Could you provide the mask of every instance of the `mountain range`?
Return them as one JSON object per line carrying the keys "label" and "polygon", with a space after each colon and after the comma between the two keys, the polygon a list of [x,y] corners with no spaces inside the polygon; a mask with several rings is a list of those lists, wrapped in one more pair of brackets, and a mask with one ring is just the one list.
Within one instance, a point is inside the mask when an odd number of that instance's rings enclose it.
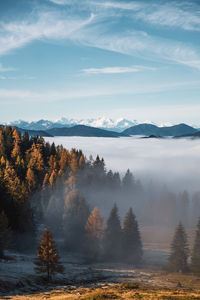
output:
{"label": "mountain range", "polygon": [[31,130],[46,130],[54,128],[58,128],[71,127],[78,125],[82,125],[100,128],[101,129],[105,129],[118,132],[122,132],[123,130],[132,126],[138,124],[137,121],[130,121],[122,118],[115,121],[111,119],[102,117],[104,118],[94,119],[89,119],[83,120],[84,119],[79,120],[73,119],[60,118],[62,119],[56,121],[44,120],[35,121],[29,122],[21,120],[16,121],[8,123],[5,125],[15,126],[26,129]]}
{"label": "mountain range", "polygon": [[[121,137],[137,135],[147,136],[162,137],[170,136],[177,137],[185,137],[194,135],[199,138],[199,130],[186,124],[181,124],[169,126],[158,126],[154,124],[148,123],[137,124],[137,121],[132,122],[125,119],[119,119],[115,122],[111,119],[102,118],[97,120],[93,119],[87,120],[88,123],[96,125],[95,126],[79,124],[75,124],[75,120],[70,118],[70,120],[62,118],[61,120],[55,122],[46,120],[41,120],[34,122],[18,121],[6,124],[12,126],[16,126],[21,132],[28,131],[31,136],[39,135],[44,136],[74,136],[97,137]],[[98,123],[101,126],[97,127]],[[112,130],[113,126],[115,128]]]}
{"label": "mountain range", "polygon": [[50,129],[45,131],[52,136],[74,136],[93,137],[124,137],[129,135],[126,135],[126,134],[107,130],[89,126],[81,125],[76,125],[72,127],[54,128]]}
{"label": "mountain range", "polygon": [[[83,125],[100,128],[100,129],[104,129],[119,132],[121,132],[130,127],[133,126],[140,124],[141,123],[136,120],[128,120],[124,118],[120,118],[115,120],[109,118],[101,117],[103,118],[91,119],[80,119],[82,120],[72,119],[62,118],[59,120],[54,121],[46,120],[40,119],[42,120],[29,122],[22,120],[21,120],[10,122],[4,125],[16,126],[20,128],[31,130],[45,130],[55,128],[72,127],[76,125]],[[150,121],[146,121],[145,123],[153,124],[156,125],[156,124]],[[159,126],[164,126],[167,124],[159,124]]]}
{"label": "mountain range", "polygon": [[124,134],[129,135],[143,135],[147,136],[151,135],[164,137],[165,136],[177,136],[194,134],[194,133],[198,132],[198,130],[192,127],[185,124],[180,124],[172,126],[163,127],[159,127],[155,125],[149,124],[141,124],[139,125],[133,126],[123,131]]}

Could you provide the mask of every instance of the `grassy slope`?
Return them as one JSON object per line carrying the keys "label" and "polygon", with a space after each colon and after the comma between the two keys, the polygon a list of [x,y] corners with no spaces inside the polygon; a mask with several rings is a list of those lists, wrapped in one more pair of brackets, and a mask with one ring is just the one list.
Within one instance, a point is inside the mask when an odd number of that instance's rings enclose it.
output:
{"label": "grassy slope", "polygon": [[[17,300],[21,300],[34,299],[38,300],[43,299],[62,300],[69,299],[73,300],[80,299],[96,300],[111,299],[176,299],[200,299],[200,278],[195,276],[190,275],[174,274],[168,274],[164,272],[157,272],[157,276],[158,280],[156,285],[145,285],[141,283],[139,286],[134,282],[126,284],[122,283],[114,284],[95,284],[85,287],[73,287],[68,286],[55,290],[50,291],[43,293],[37,293],[30,295],[25,295],[13,296],[9,297],[9,299]],[[7,299],[7,297],[3,297],[0,299]]]}

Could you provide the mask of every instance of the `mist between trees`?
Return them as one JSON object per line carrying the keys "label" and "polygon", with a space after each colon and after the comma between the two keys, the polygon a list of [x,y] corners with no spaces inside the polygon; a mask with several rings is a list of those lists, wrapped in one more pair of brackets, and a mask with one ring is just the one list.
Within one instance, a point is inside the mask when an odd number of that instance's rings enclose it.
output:
{"label": "mist between trees", "polygon": [[[69,151],[62,146],[56,146],[53,142],[51,145],[42,138],[34,137],[29,137],[27,133],[22,136],[15,128],[3,127],[0,130],[0,162],[1,166],[0,173],[1,216],[2,230],[10,240],[10,247],[21,251],[29,248],[40,229],[41,225],[49,226],[55,235],[62,243],[63,250],[70,252],[81,252],[90,260],[103,256],[106,259],[112,259],[109,253],[110,241],[112,241],[112,247],[116,243],[116,254],[112,255],[113,259],[124,258],[133,262],[139,262],[142,256],[142,247],[139,229],[144,226],[162,226],[168,228],[176,226],[180,220],[186,228],[195,226],[200,213],[200,192],[190,194],[183,190],[178,193],[171,192],[167,187],[159,188],[155,183],[147,186],[135,178],[129,169],[124,176],[106,169],[104,159],[98,156],[86,158],[81,150],[72,149]],[[132,244],[130,236],[134,237]],[[121,245],[125,246],[122,250]],[[2,245],[2,254],[4,249]]]}

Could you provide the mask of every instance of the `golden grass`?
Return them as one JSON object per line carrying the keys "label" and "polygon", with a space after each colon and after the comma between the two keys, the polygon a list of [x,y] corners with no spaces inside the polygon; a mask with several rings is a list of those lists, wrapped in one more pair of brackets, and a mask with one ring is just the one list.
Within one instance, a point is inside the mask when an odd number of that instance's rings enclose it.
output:
{"label": "golden grass", "polygon": [[86,287],[86,286],[77,287],[69,286],[64,287],[58,290],[53,290],[43,293],[38,293],[27,295],[19,295],[0,298],[0,299],[21,300],[42,300],[46,299],[55,300],[86,300],[127,299],[125,300],[134,299],[174,299],[180,300],[195,299],[200,299],[200,277],[188,274],[167,273],[166,271],[158,271],[148,270],[148,274],[151,274],[150,280],[144,284],[142,281],[133,279],[132,281],[119,283],[110,283],[94,284]]}
{"label": "golden grass", "polygon": [[[200,290],[191,289],[183,288],[162,288],[149,286],[145,285],[141,285],[137,288],[131,288],[131,283],[128,285],[124,284],[106,284],[101,287],[88,287],[70,288],[66,288],[59,290],[55,290],[43,293],[34,294],[30,295],[22,295],[7,297],[3,297],[0,299],[25,300],[42,300],[46,299],[57,300],[89,300],[124,299],[128,300],[131,299],[178,299],[182,300],[191,299],[200,299]],[[134,282],[132,287],[136,286]]]}

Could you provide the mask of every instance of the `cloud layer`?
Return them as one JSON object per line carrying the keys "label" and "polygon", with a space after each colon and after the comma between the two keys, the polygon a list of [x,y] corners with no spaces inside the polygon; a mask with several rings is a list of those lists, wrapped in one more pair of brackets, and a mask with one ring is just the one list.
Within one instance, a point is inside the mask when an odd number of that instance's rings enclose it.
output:
{"label": "cloud layer", "polygon": [[103,138],[65,137],[46,138],[57,145],[62,144],[69,149],[79,147],[88,158],[91,153],[95,159],[97,154],[98,154],[105,159],[107,170],[111,169],[123,173],[129,168],[134,174],[138,179],[138,177],[149,182],[152,180],[157,183],[166,184],[177,191],[181,191],[184,189],[195,191],[199,190],[199,185],[200,169],[196,167],[198,162],[200,162],[200,150],[199,141],[185,140],[187,139],[179,140],[168,139],[164,140],[125,138],[114,139],[112,138]]}

